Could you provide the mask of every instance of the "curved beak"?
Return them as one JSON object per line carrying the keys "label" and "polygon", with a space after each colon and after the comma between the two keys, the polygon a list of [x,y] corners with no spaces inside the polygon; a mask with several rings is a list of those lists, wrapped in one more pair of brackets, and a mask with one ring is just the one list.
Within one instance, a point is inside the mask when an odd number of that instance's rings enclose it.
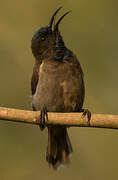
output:
{"label": "curved beak", "polygon": [[52,29],[52,27],[54,20],[55,17],[58,12],[62,7],[61,7],[57,9],[52,16],[48,26],[50,29],[51,31]]}
{"label": "curved beak", "polygon": [[54,28],[55,29],[53,30],[58,32],[58,27],[61,21],[67,14],[71,12],[72,11],[69,11],[67,12],[62,16],[60,18],[57,22]]}

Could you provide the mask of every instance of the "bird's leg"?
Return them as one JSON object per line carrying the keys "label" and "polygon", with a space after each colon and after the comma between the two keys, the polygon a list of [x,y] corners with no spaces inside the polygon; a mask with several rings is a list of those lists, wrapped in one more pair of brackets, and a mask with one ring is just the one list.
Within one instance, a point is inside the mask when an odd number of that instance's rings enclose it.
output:
{"label": "bird's leg", "polygon": [[85,117],[87,115],[89,126],[90,126],[91,113],[88,109],[81,109],[80,112],[83,112],[82,117]]}
{"label": "bird's leg", "polygon": [[45,126],[46,128],[45,121],[49,120],[48,119],[47,111],[46,107],[44,107],[40,109],[40,117],[41,118],[37,119],[37,123],[39,123],[40,129],[43,130],[44,130]]}

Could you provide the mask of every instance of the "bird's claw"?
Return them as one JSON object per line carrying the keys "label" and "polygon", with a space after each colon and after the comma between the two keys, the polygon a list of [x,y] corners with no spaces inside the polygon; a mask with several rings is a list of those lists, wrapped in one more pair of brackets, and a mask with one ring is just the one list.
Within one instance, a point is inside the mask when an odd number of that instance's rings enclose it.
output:
{"label": "bird's claw", "polygon": [[39,122],[40,129],[43,130],[44,130],[44,129],[46,126],[45,121],[48,121],[48,117],[46,108],[45,107],[41,109],[40,112],[40,117],[37,121],[38,124]]}
{"label": "bird's claw", "polygon": [[83,119],[87,114],[87,117],[89,125],[90,126],[91,113],[88,109],[82,109],[81,113],[82,112],[83,112],[82,117]]}

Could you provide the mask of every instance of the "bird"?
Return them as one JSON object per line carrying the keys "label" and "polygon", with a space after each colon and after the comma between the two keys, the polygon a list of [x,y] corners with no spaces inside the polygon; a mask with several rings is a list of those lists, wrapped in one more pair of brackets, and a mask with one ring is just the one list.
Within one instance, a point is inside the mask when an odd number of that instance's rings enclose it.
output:
{"label": "bird", "polygon": [[[59,29],[59,25],[62,20],[66,15],[70,13],[70,11],[68,11],[62,15],[56,23],[54,23],[55,17],[62,7],[59,7],[53,14],[47,26],[39,28],[35,33],[32,38],[31,43],[31,48],[35,61],[32,75],[31,79],[32,107],[34,111],[40,111],[40,117],[38,121],[41,131],[46,127],[45,122],[48,118],[48,112],[83,112],[84,117],[86,114],[90,122],[91,112],[87,109],[83,109],[83,105],[85,94],[84,77],[82,69],[80,64],[75,54],[71,50],[67,48],[64,41]],[[48,163],[50,168],[57,170],[61,167],[69,167],[70,161],[70,156],[73,150],[68,134],[66,126],[51,125],[47,126],[48,130],[48,142],[46,156],[46,160]]]}

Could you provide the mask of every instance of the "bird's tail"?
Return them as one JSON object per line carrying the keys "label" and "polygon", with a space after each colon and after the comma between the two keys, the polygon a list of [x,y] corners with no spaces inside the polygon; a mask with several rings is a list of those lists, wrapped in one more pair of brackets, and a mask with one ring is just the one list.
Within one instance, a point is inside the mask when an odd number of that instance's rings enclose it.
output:
{"label": "bird's tail", "polygon": [[58,170],[61,166],[64,167],[68,167],[70,162],[69,157],[69,155],[73,152],[72,148],[67,131],[66,127],[52,126],[54,127],[48,127],[48,145],[47,150],[46,159],[49,164],[49,167],[51,167],[55,170]]}

